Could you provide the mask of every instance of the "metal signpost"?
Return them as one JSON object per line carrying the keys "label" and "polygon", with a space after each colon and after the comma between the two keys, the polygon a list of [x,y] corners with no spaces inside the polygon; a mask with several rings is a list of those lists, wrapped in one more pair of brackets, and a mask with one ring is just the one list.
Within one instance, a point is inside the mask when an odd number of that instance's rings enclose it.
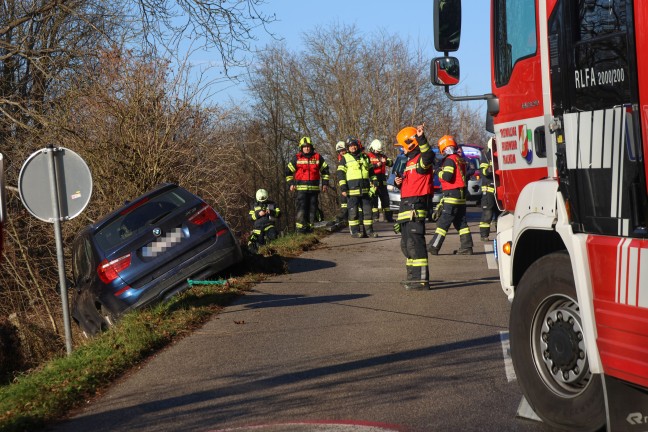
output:
{"label": "metal signpost", "polygon": [[61,293],[66,345],[68,356],[72,351],[72,343],[67,286],[65,274],[63,244],[61,230],[61,221],[71,219],[79,215],[86,207],[90,199],[92,188],[92,178],[88,167],[84,160],[76,153],[66,148],[49,146],[34,153],[26,160],[20,172],[18,184],[21,201],[27,210],[34,216],[42,221],[54,224],[54,228]]}

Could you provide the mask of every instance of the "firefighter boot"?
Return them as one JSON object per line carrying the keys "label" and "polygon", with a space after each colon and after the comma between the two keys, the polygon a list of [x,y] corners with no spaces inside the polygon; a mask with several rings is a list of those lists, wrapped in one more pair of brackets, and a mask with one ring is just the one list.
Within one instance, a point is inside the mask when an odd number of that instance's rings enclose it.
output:
{"label": "firefighter boot", "polygon": [[373,230],[373,226],[371,225],[367,226],[365,226],[366,230],[366,235],[367,237],[376,238],[378,237],[378,234]]}
{"label": "firefighter boot", "polygon": [[416,267],[408,266],[408,280],[404,281],[403,286],[408,290],[430,290],[429,279],[429,273],[427,267]]}
{"label": "firefighter boot", "polygon": [[356,238],[362,238],[363,236],[363,235],[360,231],[360,227],[357,225],[352,225],[354,226],[350,226],[350,229],[351,237]]}
{"label": "firefighter boot", "polygon": [[465,234],[460,234],[460,248],[452,253],[458,255],[473,255],[473,244],[471,235],[469,232]]}

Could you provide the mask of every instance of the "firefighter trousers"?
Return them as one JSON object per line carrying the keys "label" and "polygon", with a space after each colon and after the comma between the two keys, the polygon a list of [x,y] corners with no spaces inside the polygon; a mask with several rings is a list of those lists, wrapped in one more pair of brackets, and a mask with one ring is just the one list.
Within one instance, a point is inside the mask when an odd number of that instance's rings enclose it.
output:
{"label": "firefighter trousers", "polygon": [[373,232],[373,222],[371,212],[371,201],[368,194],[348,196],[348,217],[350,232],[353,235],[359,233],[360,231],[359,209],[362,209],[363,220],[362,220],[366,233],[369,234]]}
{"label": "firefighter trousers", "polygon": [[487,192],[482,195],[481,201],[481,205],[482,209],[481,220],[479,225],[481,238],[485,239],[489,237],[491,226],[492,221],[496,220],[500,213],[500,211],[497,206],[495,196],[492,192]]}
{"label": "firefighter trousers", "polygon": [[425,224],[424,219],[417,218],[412,220],[401,223],[401,249],[406,259],[407,281],[429,281],[428,256],[426,248],[425,233]]}
{"label": "firefighter trousers", "polygon": [[444,201],[442,213],[437,223],[437,227],[434,235],[428,246],[428,250],[439,251],[445,239],[448,230],[452,224],[459,233],[460,241],[460,249],[466,250],[473,248],[473,243],[472,238],[466,217],[466,204],[450,204]]}
{"label": "firefighter trousers", "polygon": [[316,214],[318,207],[319,192],[303,191],[297,191],[296,202],[296,228],[298,232],[311,232],[314,228],[314,222],[316,218]]}
{"label": "firefighter trousers", "polygon": [[[385,221],[389,222],[393,222],[392,212],[390,208],[390,203],[388,191],[386,185],[382,185],[377,187],[375,193],[372,198],[372,213],[374,221],[377,221],[379,218],[379,213],[382,209],[384,216]],[[380,209],[377,207],[380,200]]]}

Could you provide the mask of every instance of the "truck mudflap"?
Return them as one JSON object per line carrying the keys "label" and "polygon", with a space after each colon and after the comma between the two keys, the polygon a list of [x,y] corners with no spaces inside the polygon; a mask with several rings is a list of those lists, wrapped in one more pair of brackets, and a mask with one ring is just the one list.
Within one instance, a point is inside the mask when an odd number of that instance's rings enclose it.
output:
{"label": "truck mudflap", "polygon": [[648,431],[648,389],[640,387],[608,375],[604,375],[605,400],[606,404],[609,432],[644,432]]}

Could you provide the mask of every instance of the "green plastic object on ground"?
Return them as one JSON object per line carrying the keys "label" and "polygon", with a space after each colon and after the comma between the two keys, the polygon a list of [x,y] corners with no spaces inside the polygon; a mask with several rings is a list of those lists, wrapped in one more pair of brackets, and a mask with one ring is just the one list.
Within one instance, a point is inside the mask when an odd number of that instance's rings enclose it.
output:
{"label": "green plastic object on ground", "polygon": [[195,280],[187,279],[187,282],[191,288],[194,285],[227,285],[229,280],[225,279],[213,280]]}

